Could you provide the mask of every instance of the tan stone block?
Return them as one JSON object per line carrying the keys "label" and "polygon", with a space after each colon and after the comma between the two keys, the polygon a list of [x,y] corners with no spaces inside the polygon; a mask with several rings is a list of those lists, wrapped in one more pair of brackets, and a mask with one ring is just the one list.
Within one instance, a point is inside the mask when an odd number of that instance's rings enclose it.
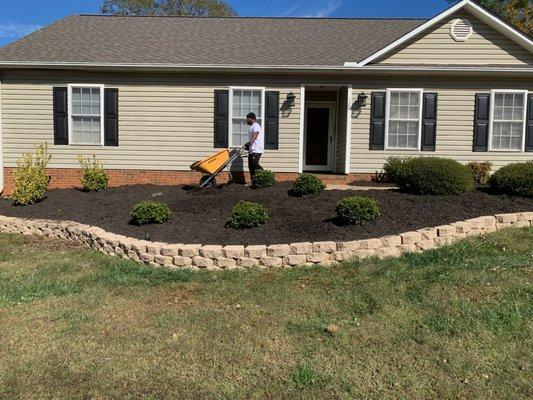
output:
{"label": "tan stone block", "polygon": [[290,254],[290,246],[287,244],[278,244],[276,245],[271,245],[267,247],[267,255],[270,257],[283,257]]}
{"label": "tan stone block", "polygon": [[235,259],[231,258],[220,257],[216,259],[216,265],[221,268],[226,268],[230,269],[236,267],[237,265],[237,263]]}
{"label": "tan stone block", "polygon": [[128,250],[127,253],[127,258],[128,258],[134,261],[139,261],[139,254],[134,250]]}
{"label": "tan stone block", "polygon": [[250,245],[245,248],[245,256],[251,258],[260,258],[266,256],[266,246],[264,245]]}
{"label": "tan stone block", "polygon": [[[259,260],[258,260],[254,258],[246,257],[242,257],[237,260],[237,264],[242,267],[247,268],[256,267],[254,266],[259,266]],[[266,245],[265,247],[265,253],[266,251]]]}
{"label": "tan stone block", "polygon": [[186,244],[181,247],[179,251],[179,255],[183,257],[191,257],[198,256],[199,254],[199,250],[202,246],[199,244]]}
{"label": "tan stone block", "polygon": [[471,226],[471,229],[482,229],[485,225],[485,223],[483,219],[479,218],[470,218],[472,219],[467,219],[466,222],[469,222]]}
{"label": "tan stone block", "polygon": [[361,247],[362,241],[358,240],[354,241],[347,241],[337,242],[337,250],[340,251],[353,251],[361,249]]}
{"label": "tan stone block", "polygon": [[470,231],[472,229],[471,224],[469,221],[460,221],[450,225],[455,226],[457,234],[458,233],[466,233]]}
{"label": "tan stone block", "polygon": [[528,221],[516,221],[512,223],[512,226],[519,228],[525,227],[529,227],[530,226],[530,222]]}
{"label": "tan stone block", "polygon": [[290,250],[292,254],[297,255],[302,255],[307,254],[312,252],[313,247],[312,243],[308,242],[303,242],[299,243],[294,243],[290,244]]}
{"label": "tan stone block", "polygon": [[153,262],[154,260],[154,254],[148,253],[140,253],[139,255],[139,259],[144,262]]}
{"label": "tan stone block", "polygon": [[401,253],[400,249],[396,247],[382,247],[380,248],[375,250],[375,254],[378,258],[395,257],[399,256]]}
{"label": "tan stone block", "polygon": [[269,256],[265,257],[260,258],[260,265],[267,267],[274,267],[281,266],[283,262],[282,258],[278,257]]}
{"label": "tan stone block", "polygon": [[423,251],[435,248],[435,243],[434,239],[432,240],[424,240],[420,242],[418,242],[416,246],[419,248],[417,249],[423,250]]}
{"label": "tan stone block", "polygon": [[156,254],[154,258],[154,260],[157,264],[167,266],[172,266],[173,264],[173,260],[171,256],[165,256],[160,254]]}
{"label": "tan stone block", "polygon": [[450,237],[456,234],[458,232],[457,231],[456,227],[449,225],[443,225],[437,227],[437,232],[439,237]]}
{"label": "tan stone block", "polygon": [[214,263],[213,259],[199,256],[194,256],[192,259],[194,265],[199,267],[201,268],[205,268],[210,267],[214,265]]}
{"label": "tan stone block", "polygon": [[283,264],[288,265],[294,266],[306,263],[307,259],[306,255],[302,255],[290,254],[292,255],[288,255],[283,258]]}
{"label": "tan stone block", "polygon": [[147,245],[147,252],[153,254],[160,254],[161,250],[161,248],[167,243],[156,242],[152,242],[148,244]]}
{"label": "tan stone block", "polygon": [[342,261],[346,261],[350,260],[354,258],[354,252],[352,251],[346,250],[342,250],[340,251],[336,251],[332,253],[332,257],[337,261],[341,262]]}
{"label": "tan stone block", "polygon": [[416,244],[410,243],[406,244],[403,244],[400,246],[397,247],[402,251],[402,253],[417,252],[418,250]]}
{"label": "tan stone block", "polygon": [[497,222],[496,224],[496,228],[497,230],[504,229],[512,227],[512,225],[509,221],[509,223],[501,223]]}
{"label": "tan stone block", "polygon": [[517,220],[520,221],[533,221],[533,212],[520,212],[522,213],[517,213]]}
{"label": "tan stone block", "polygon": [[495,216],[484,216],[479,218],[483,221],[485,227],[488,227],[495,226],[496,220]]}
{"label": "tan stone block", "polygon": [[449,244],[451,244],[453,241],[452,237],[438,237],[434,239],[434,241],[436,246],[441,246]]}
{"label": "tan stone block", "polygon": [[148,242],[146,241],[145,241],[136,240],[131,243],[131,249],[137,252],[138,253],[146,253],[147,251],[147,246]]}
{"label": "tan stone block", "polygon": [[320,242],[314,242],[313,245],[313,252],[320,253],[331,253],[337,250],[337,243],[332,241],[322,241]]}
{"label": "tan stone block", "polygon": [[361,240],[360,243],[360,249],[374,249],[374,250],[379,248],[382,247],[382,243],[381,239],[375,238],[376,239],[371,239]]}
{"label": "tan stone block", "polygon": [[311,253],[307,254],[307,261],[313,263],[323,263],[331,260],[331,255],[328,253]]}
{"label": "tan stone block", "polygon": [[189,257],[178,256],[174,256],[173,259],[173,264],[179,267],[184,267],[191,266],[192,264],[192,259]]}
{"label": "tan stone block", "polygon": [[245,254],[245,250],[244,246],[240,245],[228,245],[223,247],[223,252],[225,256],[225,257],[230,258],[237,259],[241,257],[244,257]]}
{"label": "tan stone block", "polygon": [[420,232],[412,231],[410,232],[401,233],[399,236],[401,236],[402,240],[402,244],[415,244],[421,241],[422,241],[422,235]]}
{"label": "tan stone block", "polygon": [[203,245],[199,250],[199,252],[200,256],[213,259],[224,256],[221,245]]}
{"label": "tan stone block", "polygon": [[382,247],[394,247],[398,246],[402,244],[402,240],[401,236],[397,235],[389,235],[391,236],[386,236],[381,238]]}
{"label": "tan stone block", "polygon": [[353,258],[362,259],[363,259],[375,256],[376,254],[376,250],[372,249],[359,249],[361,250],[356,250],[353,254]]}
{"label": "tan stone block", "polygon": [[183,244],[168,244],[163,246],[162,246],[160,251],[161,255],[167,256],[171,256],[171,257],[179,255],[179,251],[182,245]]}
{"label": "tan stone block", "polygon": [[517,214],[513,213],[508,213],[506,214],[496,214],[495,216],[497,224],[498,223],[511,223],[517,221]]}
{"label": "tan stone block", "polygon": [[473,236],[477,236],[483,233],[482,230],[483,229],[477,228],[476,229],[472,229],[466,233],[467,238],[468,237]]}

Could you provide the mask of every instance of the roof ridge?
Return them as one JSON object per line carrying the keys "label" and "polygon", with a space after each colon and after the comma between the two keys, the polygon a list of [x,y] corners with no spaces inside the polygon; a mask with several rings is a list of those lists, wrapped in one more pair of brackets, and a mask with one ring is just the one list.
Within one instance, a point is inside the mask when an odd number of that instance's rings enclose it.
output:
{"label": "roof ridge", "polygon": [[175,15],[124,15],[100,14],[82,13],[75,16],[84,17],[113,17],[136,18],[170,18],[193,19],[268,19],[291,20],[393,20],[398,21],[402,20],[411,21],[426,21],[430,18],[402,17],[306,17],[298,16],[294,17],[272,16],[197,16]]}

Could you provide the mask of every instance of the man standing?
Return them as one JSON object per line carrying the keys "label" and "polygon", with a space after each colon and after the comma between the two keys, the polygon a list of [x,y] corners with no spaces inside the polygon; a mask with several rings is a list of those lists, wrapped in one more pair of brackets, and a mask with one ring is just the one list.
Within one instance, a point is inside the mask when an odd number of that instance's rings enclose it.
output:
{"label": "man standing", "polygon": [[255,174],[257,170],[261,170],[262,168],[259,164],[260,159],[264,151],[264,136],[263,129],[256,120],[256,115],[253,113],[248,113],[246,119],[247,123],[250,127],[248,136],[250,141],[244,147],[249,151],[248,160],[248,165],[251,177],[252,187],[254,184],[254,180]]}

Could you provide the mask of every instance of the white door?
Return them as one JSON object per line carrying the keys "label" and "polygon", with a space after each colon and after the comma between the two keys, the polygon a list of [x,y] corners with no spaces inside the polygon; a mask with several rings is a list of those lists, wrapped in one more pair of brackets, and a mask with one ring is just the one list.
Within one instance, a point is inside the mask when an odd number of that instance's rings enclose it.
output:
{"label": "white door", "polygon": [[333,171],[333,166],[334,133],[335,121],[335,104],[332,102],[306,102],[305,108],[304,143],[304,170],[311,171]]}

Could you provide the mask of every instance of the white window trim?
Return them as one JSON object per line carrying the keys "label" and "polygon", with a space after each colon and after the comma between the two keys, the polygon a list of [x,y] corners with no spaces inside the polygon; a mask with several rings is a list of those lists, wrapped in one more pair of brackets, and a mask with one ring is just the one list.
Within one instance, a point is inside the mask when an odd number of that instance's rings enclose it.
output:
{"label": "white window trim", "polygon": [[[505,89],[492,89],[490,99],[489,122],[489,127],[488,148],[490,152],[508,152],[520,153],[524,152],[525,144],[526,125],[527,117],[527,100],[528,92],[527,90]],[[495,95],[495,94],[499,93],[510,93],[523,94],[524,98],[523,124],[522,135],[522,139],[521,148],[517,150],[515,149],[493,149],[492,145],[493,125],[494,119]]]}
{"label": "white window trim", "polygon": [[[68,126],[69,146],[104,146],[104,100],[105,102],[104,90],[105,84],[68,84]],[[94,144],[72,144],[72,133],[73,126],[72,119],[73,115],[72,110],[72,89],[75,88],[100,88],[100,126],[101,128],[100,143]]]}
{"label": "white window trim", "polygon": [[264,131],[265,117],[265,95],[266,89],[265,87],[249,86],[229,86],[229,110],[228,117],[229,115],[228,138],[228,148],[237,147],[232,144],[233,137],[233,94],[234,90],[250,90],[261,91],[261,114],[260,118],[262,127]]}
{"label": "white window trim", "polygon": [[[424,89],[418,88],[387,88],[386,93],[386,99],[385,122],[385,150],[417,151],[421,151],[421,138],[422,126],[423,104],[423,95]],[[418,148],[398,147],[389,147],[388,143],[389,135],[389,120],[390,106],[391,92],[418,92],[420,97],[419,98],[419,105],[420,103],[419,112],[418,137]]]}

